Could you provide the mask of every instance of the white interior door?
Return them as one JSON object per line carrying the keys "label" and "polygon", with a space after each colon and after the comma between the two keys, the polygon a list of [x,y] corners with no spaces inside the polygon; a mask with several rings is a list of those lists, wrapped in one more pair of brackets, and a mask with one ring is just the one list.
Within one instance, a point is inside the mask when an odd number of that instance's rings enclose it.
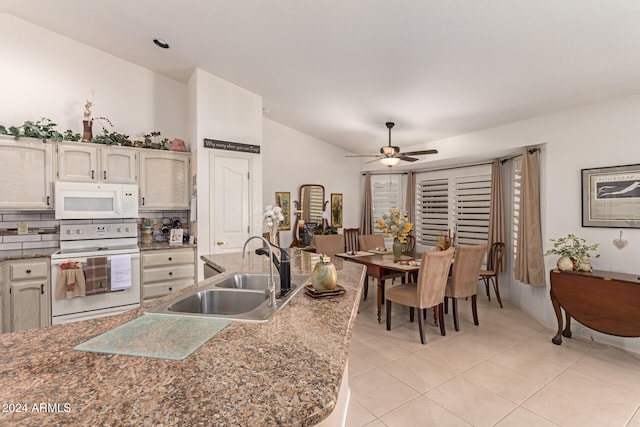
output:
{"label": "white interior door", "polygon": [[210,230],[211,234],[210,242],[213,253],[236,252],[241,251],[244,243],[250,235],[250,177],[249,173],[251,165],[248,158],[220,156],[211,153],[210,165],[214,166],[210,168],[210,176],[211,188],[210,200],[212,204],[210,208],[211,218]]}

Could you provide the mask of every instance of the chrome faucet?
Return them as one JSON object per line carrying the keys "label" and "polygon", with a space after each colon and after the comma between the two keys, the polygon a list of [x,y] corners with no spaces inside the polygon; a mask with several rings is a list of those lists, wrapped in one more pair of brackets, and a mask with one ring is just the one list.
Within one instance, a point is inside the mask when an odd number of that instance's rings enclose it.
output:
{"label": "chrome faucet", "polygon": [[[255,250],[255,253],[259,255],[268,255],[278,271],[280,278],[280,298],[285,297],[291,289],[290,257],[286,250],[274,244],[269,244],[269,253],[263,248],[259,248]],[[280,253],[280,259],[278,260],[273,254],[273,247],[277,248]]]}
{"label": "chrome faucet", "polygon": [[[269,301],[268,305],[276,309],[276,301],[275,284],[273,276],[273,264],[271,261],[269,264],[269,279],[268,283]],[[253,239],[259,239],[263,241],[268,249],[269,253],[270,259],[273,260],[273,256],[272,249],[270,244],[264,237],[258,236],[251,236],[246,240],[244,244],[242,253],[244,259],[246,251],[246,247],[249,241]],[[256,249],[256,254],[260,249],[264,250],[264,248]]]}

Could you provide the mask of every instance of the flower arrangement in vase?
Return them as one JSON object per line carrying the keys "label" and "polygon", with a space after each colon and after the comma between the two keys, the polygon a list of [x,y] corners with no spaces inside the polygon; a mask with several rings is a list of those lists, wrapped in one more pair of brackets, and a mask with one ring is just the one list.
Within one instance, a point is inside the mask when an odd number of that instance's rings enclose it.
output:
{"label": "flower arrangement in vase", "polygon": [[[580,238],[570,233],[566,237],[562,237],[555,239],[549,239],[553,243],[553,247],[545,252],[544,256],[552,254],[561,255],[557,262],[558,270],[565,271],[577,270],[582,271],[592,271],[590,260],[592,252],[598,250],[599,244],[587,245],[586,239]],[[597,254],[592,258],[598,258],[601,254]]]}
{"label": "flower arrangement in vase", "polygon": [[388,214],[384,214],[377,221],[375,226],[383,232],[385,237],[393,236],[394,240],[393,249],[394,259],[399,260],[402,252],[402,243],[406,243],[406,238],[413,227],[412,223],[407,220],[407,215],[402,213],[400,209],[391,209]]}
{"label": "flower arrangement in vase", "polygon": [[269,240],[271,244],[276,244],[277,233],[279,224],[284,221],[284,217],[282,213],[282,208],[278,206],[267,205],[263,213],[263,219],[265,223],[269,229]]}

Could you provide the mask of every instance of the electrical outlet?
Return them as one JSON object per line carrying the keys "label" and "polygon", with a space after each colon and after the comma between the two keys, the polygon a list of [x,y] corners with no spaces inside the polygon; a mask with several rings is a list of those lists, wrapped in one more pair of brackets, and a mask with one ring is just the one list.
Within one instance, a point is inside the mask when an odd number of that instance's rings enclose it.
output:
{"label": "electrical outlet", "polygon": [[18,235],[23,235],[28,234],[28,224],[25,222],[21,222],[17,224],[17,231]]}

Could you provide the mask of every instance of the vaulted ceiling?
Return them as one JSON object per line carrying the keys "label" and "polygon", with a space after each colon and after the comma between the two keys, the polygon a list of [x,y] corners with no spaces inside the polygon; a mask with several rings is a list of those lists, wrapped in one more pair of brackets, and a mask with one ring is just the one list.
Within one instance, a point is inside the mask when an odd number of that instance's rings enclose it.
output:
{"label": "vaulted ceiling", "polygon": [[[394,121],[393,143],[402,147],[426,145],[429,141],[471,132],[629,94],[640,93],[640,2],[633,0],[353,0],[22,0],[2,0],[1,10],[186,83],[196,66],[262,96],[266,117],[358,154],[373,153],[388,142],[385,121]],[[172,47],[163,51],[151,42],[155,38],[165,39]]]}

